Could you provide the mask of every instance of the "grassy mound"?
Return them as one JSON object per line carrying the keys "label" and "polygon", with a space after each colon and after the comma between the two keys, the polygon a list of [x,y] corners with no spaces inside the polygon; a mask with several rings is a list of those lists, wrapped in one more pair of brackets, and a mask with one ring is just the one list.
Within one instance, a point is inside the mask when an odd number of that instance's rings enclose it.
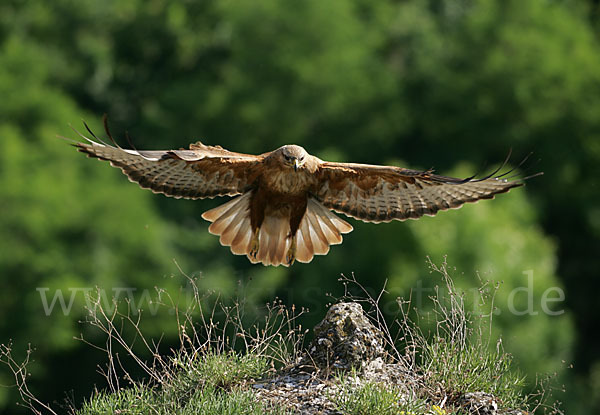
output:
{"label": "grassy mound", "polygon": [[[79,408],[68,408],[73,415],[112,414],[290,414],[295,413],[405,415],[435,414],[521,414],[537,412],[560,413],[558,409],[544,406],[544,390],[534,396],[526,396],[523,390],[524,379],[514,368],[509,355],[490,337],[493,313],[493,301],[487,301],[489,314],[467,312],[463,295],[455,287],[445,265],[429,265],[441,278],[443,290],[436,290],[427,313],[413,309],[409,300],[397,298],[398,312],[393,321],[386,321],[378,302],[382,296],[374,298],[353,278],[341,277],[347,293],[341,300],[361,304],[369,320],[381,335],[385,351],[384,357],[344,370],[334,367],[307,367],[311,351],[303,343],[308,330],[301,329],[297,319],[306,311],[287,308],[279,302],[268,305],[262,322],[246,328],[242,322],[243,310],[241,303],[229,308],[214,300],[208,316],[205,297],[194,289],[194,301],[184,310],[176,310],[180,338],[180,348],[168,355],[159,353],[157,344],[143,336],[138,320],[115,308],[112,314],[106,313],[99,298],[93,302],[89,322],[105,333],[108,362],[105,374],[108,386],[105,390],[97,391]],[[118,345],[149,376],[143,381],[134,381],[124,367],[113,345]],[[19,383],[26,405],[35,413],[55,413],[49,406],[40,402],[28,391],[25,381]],[[127,324],[134,330],[136,344],[143,344],[153,358],[144,360],[135,352],[124,328]],[[3,360],[22,374],[27,366],[11,360],[10,349],[2,349]],[[215,309],[220,309],[225,317],[221,322],[215,321]]]}

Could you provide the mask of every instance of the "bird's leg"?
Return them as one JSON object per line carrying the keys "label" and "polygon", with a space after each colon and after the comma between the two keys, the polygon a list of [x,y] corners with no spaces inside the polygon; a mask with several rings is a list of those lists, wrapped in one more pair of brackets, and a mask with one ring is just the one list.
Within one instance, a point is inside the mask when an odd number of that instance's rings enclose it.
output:
{"label": "bird's leg", "polygon": [[260,245],[259,242],[259,238],[260,228],[256,228],[254,231],[252,239],[250,245],[250,250],[249,255],[252,259],[256,259],[256,257],[258,253]]}
{"label": "bird's leg", "polygon": [[308,197],[301,197],[292,204],[290,215],[290,231],[288,236],[291,240],[290,246],[286,255],[286,262],[288,266],[291,266],[294,262],[296,258],[297,246],[297,233],[299,229],[302,219],[306,211],[308,201]]}
{"label": "bird's leg", "polygon": [[296,256],[297,245],[296,240],[296,236],[295,234],[291,236],[291,242],[290,246],[286,255],[286,262],[288,266],[290,266],[294,263]]}

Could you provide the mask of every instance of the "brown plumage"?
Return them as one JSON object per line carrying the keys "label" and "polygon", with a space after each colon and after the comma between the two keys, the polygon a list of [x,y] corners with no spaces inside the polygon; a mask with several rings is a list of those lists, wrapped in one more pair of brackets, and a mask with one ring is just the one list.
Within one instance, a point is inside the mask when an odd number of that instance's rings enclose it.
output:
{"label": "brown plumage", "polygon": [[314,255],[327,255],[330,245],[342,243],[342,234],[352,232],[352,226],[331,211],[338,212],[362,221],[378,223],[394,220],[416,219],[424,215],[434,215],[440,210],[460,207],[465,203],[491,198],[523,184],[524,179],[508,180],[501,176],[478,179],[460,179],[436,175],[431,171],[419,171],[389,166],[325,162],[309,154],[300,146],[286,145],[268,153],[253,155],[232,152],[217,146],[208,146],[199,142],[191,145],[189,149],[158,151],[137,151],[97,142],[82,136],[88,141],[73,144],[82,152],[118,167],[133,181],[154,192],[177,198],[195,199],[219,196],[235,196],[230,201],[204,213],[202,217],[211,222],[209,232],[220,236],[220,244],[231,247],[233,254],[247,255],[251,262],[267,265],[290,265],[295,261],[310,262]]}

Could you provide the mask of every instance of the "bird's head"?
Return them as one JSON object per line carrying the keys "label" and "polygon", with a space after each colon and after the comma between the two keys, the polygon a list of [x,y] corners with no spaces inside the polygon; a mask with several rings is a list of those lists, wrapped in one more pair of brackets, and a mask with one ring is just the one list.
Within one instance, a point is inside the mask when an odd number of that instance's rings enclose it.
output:
{"label": "bird's head", "polygon": [[295,145],[285,145],[279,149],[280,155],[280,159],[283,165],[293,168],[296,171],[303,166],[307,158],[308,154],[305,149],[299,146]]}

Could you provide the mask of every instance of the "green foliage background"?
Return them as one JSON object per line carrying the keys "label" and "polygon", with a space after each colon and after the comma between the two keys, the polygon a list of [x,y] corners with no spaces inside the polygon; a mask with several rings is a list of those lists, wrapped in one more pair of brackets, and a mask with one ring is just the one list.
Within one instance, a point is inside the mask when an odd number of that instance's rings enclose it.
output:
{"label": "green foliage background", "polygon": [[[94,384],[103,385],[94,368],[105,356],[72,338],[82,332],[93,341],[98,334],[79,322],[85,314],[83,295],[76,295],[70,312],[45,314],[39,290],[47,288],[49,301],[55,292],[97,286],[110,294],[122,287],[135,287],[137,297],[156,286],[176,294],[184,280],[174,261],[188,274],[199,276],[202,287],[221,291],[224,296],[243,295],[251,306],[278,297],[289,303],[311,308],[304,325],[311,326],[323,315],[329,294],[340,295],[339,273],[353,274],[367,287],[377,292],[387,279],[389,312],[395,297],[416,288],[425,294],[433,287],[425,262],[427,255],[438,263],[445,254],[456,268],[457,284],[471,291],[482,280],[502,281],[496,300],[496,331],[532,384],[538,373],[556,372],[568,391],[559,395],[569,413],[591,413],[600,408],[600,344],[597,337],[600,235],[599,171],[600,159],[600,51],[596,1],[554,0],[336,1],[228,0],[218,1],[4,0],[0,6],[0,342],[12,339],[15,350],[24,352],[29,342],[36,348],[32,388],[45,400],[59,400],[71,389],[76,402],[90,395]],[[488,162],[500,162],[511,146],[520,157],[533,150],[544,176],[496,200],[412,222],[375,225],[352,222],[356,230],[326,256],[288,269],[251,266],[245,258],[234,257],[211,236],[199,215],[219,201],[175,201],[140,190],[115,170],[77,154],[55,135],[76,137],[67,125],[79,126],[82,117],[99,133],[102,113],[108,113],[114,135],[122,137],[127,130],[138,148],[178,148],[198,139],[242,152],[261,153],[288,143],[298,143],[320,158],[422,168],[436,167],[442,174],[471,175]],[[144,321],[149,334],[164,337],[165,349],[176,340],[176,327],[166,311]],[[529,286],[528,272],[532,273],[533,310],[521,316],[509,311],[511,291]],[[553,302],[553,311],[566,311],[556,316],[543,312],[540,301],[550,287],[564,288],[565,302]],[[0,410],[15,412],[16,390],[0,387]],[[515,311],[529,310],[524,290],[513,295]],[[11,385],[9,373],[0,368],[0,385]]]}

